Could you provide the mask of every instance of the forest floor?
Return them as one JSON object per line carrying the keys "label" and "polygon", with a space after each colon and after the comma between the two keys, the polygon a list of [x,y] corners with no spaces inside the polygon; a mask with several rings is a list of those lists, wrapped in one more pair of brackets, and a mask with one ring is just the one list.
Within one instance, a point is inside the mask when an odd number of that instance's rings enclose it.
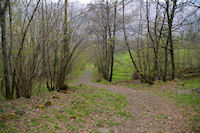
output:
{"label": "forest floor", "polygon": [[[158,85],[151,87],[152,89],[148,89],[148,87],[134,87],[134,82],[133,84],[132,82],[133,86],[132,88],[128,87],[126,87],[127,83],[126,82],[123,86],[123,82],[120,82],[113,85],[114,84],[102,84],[91,82],[92,80],[92,73],[91,71],[87,71],[83,77],[79,79],[76,83],[79,84],[86,84],[89,86],[91,86],[99,88],[104,88],[112,92],[126,96],[128,99],[128,107],[134,119],[130,119],[124,123],[123,124],[122,126],[116,128],[119,133],[123,132],[124,133],[131,133],[135,132],[142,133],[146,132],[155,133],[175,133],[192,132],[191,127],[186,121],[186,117],[185,119],[182,114],[183,110],[185,109],[177,107],[173,102],[158,95],[161,91],[153,89],[155,87],[158,87]],[[163,89],[169,88],[174,89],[175,85],[170,83],[165,86],[162,86],[162,90]],[[192,110],[187,108],[188,112],[193,113],[193,111]]]}
{"label": "forest floor", "polygon": [[[183,98],[178,95],[173,93],[176,88],[177,91],[177,86],[174,82],[170,82],[161,85],[157,83],[153,86],[147,86],[132,80],[131,83],[125,82],[120,82],[112,84],[103,84],[92,82],[92,71],[88,69],[84,75],[79,79],[75,81],[69,86],[75,86],[67,91],[59,92],[52,92],[43,94],[40,96],[35,96],[30,99],[21,98],[10,101],[1,100],[0,105],[0,133],[9,132],[59,132],[74,133],[78,132],[83,133],[142,133],[173,133],[198,132],[200,128],[199,121],[199,113],[194,111],[194,109],[190,106],[183,106],[180,102],[184,99],[187,101],[188,96]],[[194,106],[199,103],[199,99],[194,99],[194,95],[191,93],[192,101],[196,100]],[[165,96],[175,97],[178,102],[174,102]],[[197,118],[196,123],[191,123],[190,118]],[[191,99],[188,99],[188,104],[190,104]],[[182,106],[176,106],[176,103],[178,103]],[[191,92],[185,91],[183,93],[189,93]],[[199,107],[195,109],[199,111]],[[193,127],[196,127],[195,131]],[[185,96],[184,94],[180,96]]]}

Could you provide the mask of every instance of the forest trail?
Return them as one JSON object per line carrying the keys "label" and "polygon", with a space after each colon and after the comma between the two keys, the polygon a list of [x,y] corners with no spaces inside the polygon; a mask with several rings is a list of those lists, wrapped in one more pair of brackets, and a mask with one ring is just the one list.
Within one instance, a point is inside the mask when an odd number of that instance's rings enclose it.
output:
{"label": "forest trail", "polygon": [[79,79],[77,80],[75,84],[85,84],[93,87],[102,88],[106,89],[112,92],[124,95],[128,98],[128,104],[129,102],[127,109],[132,113],[133,119],[130,119],[120,127],[116,128],[116,133],[136,133],[134,132],[141,133],[147,132],[154,133],[178,133],[189,132],[191,131],[187,128],[188,126],[181,114],[181,113],[177,107],[173,104],[168,101],[164,100],[160,97],[148,92],[144,90],[139,90],[131,88],[128,88],[123,86],[109,85],[94,83],[91,81],[92,75],[92,71],[88,69],[84,75]]}

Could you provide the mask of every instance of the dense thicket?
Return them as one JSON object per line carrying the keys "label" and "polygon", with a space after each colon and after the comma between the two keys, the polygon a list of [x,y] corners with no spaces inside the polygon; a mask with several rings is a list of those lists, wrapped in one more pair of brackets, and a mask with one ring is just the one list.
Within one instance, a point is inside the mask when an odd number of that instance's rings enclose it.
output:
{"label": "dense thicket", "polygon": [[85,30],[84,21],[85,21],[81,13],[83,9],[78,8],[81,6],[66,1],[68,0],[55,2],[46,0],[10,0],[1,0],[1,7],[0,11],[1,19],[2,55],[2,61],[4,74],[1,86],[6,88],[6,95],[2,88],[2,92],[7,99],[13,98],[16,93],[16,97],[30,97],[35,84],[41,81],[45,82],[49,91],[61,89],[61,88],[65,87],[65,80],[67,76],[72,70],[72,66],[77,56],[85,48],[81,45],[86,41],[87,37],[90,33]]}

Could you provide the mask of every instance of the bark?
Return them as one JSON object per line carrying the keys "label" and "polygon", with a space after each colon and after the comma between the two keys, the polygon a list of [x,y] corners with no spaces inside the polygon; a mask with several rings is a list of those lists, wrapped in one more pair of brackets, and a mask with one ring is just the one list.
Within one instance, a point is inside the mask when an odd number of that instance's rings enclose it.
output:
{"label": "bark", "polygon": [[113,73],[114,59],[114,55],[115,45],[116,37],[115,39],[116,35],[116,24],[117,10],[117,2],[116,0],[114,7],[114,27],[113,34],[113,38],[112,42],[113,42],[111,50],[111,57],[112,55],[111,60],[111,68],[109,69],[111,69],[109,82],[112,82]]}
{"label": "bark", "polygon": [[170,1],[168,0],[166,2],[166,8],[168,23],[168,37],[169,41],[168,39],[170,45],[170,49],[171,61],[172,72],[171,76],[171,80],[173,80],[175,77],[175,67],[174,52],[174,46],[173,41],[172,30],[173,22],[175,14],[175,11],[177,7],[177,0],[174,0],[173,3],[171,12],[170,10]]}
{"label": "bark", "polygon": [[167,42],[165,46],[165,61],[164,72],[163,81],[166,82],[167,71],[168,61],[168,46],[169,40],[168,42],[169,39],[167,37]]}
{"label": "bark", "polygon": [[112,48],[113,50],[112,46],[113,48],[112,44],[113,46],[112,41],[112,36],[110,22],[110,9],[108,0],[107,0],[106,5],[107,17],[107,21],[106,19],[107,23],[107,27],[108,31],[105,32],[108,32],[108,36],[106,40],[107,41],[107,45],[106,50],[107,48],[106,52],[107,50],[106,65],[106,76],[107,74],[106,79],[108,81],[110,81],[110,75],[109,71],[110,73],[110,68],[112,57]]}
{"label": "bark", "polygon": [[12,22],[12,11],[11,4],[10,0],[8,0],[9,14],[9,22],[10,36],[10,45],[8,57],[9,57],[9,63],[10,71],[12,75],[12,84],[11,82],[12,86],[12,89],[11,87],[12,91],[12,95],[11,93],[12,97],[14,94],[15,82],[14,81],[15,77],[15,73],[13,71],[12,61],[12,57],[13,43],[13,37]]}
{"label": "bark", "polygon": [[64,37],[63,38],[63,48],[61,56],[60,69],[57,76],[56,89],[58,90],[64,87],[65,85],[66,72],[66,67],[69,61],[69,53],[70,55],[69,51],[70,53],[69,48],[69,40],[70,36],[69,38],[68,23],[68,0],[65,0],[65,6],[64,10],[65,8],[64,14],[65,12],[64,16],[65,15],[64,19],[63,30]]}
{"label": "bark", "polygon": [[172,71],[172,75],[171,80],[174,80],[175,76],[175,65],[174,52],[174,47],[172,38],[172,34],[171,36],[170,43],[170,47],[171,61]]}
{"label": "bark", "polygon": [[5,5],[6,6],[2,8],[2,6],[0,10],[1,25],[1,29],[2,45],[2,50],[3,58],[4,74],[5,83],[6,91],[6,99],[11,99],[13,98],[11,94],[12,94],[10,88],[11,90],[10,79],[9,66],[8,62],[9,62],[7,51],[7,44],[6,29],[6,12],[8,4],[6,0]]}

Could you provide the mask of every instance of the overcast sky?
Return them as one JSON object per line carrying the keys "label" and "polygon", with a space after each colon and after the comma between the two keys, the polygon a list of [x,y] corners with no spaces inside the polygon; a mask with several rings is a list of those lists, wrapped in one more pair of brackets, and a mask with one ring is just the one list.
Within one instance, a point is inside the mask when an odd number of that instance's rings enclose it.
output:
{"label": "overcast sky", "polygon": [[[68,0],[71,1],[79,1],[83,3],[88,3],[92,0]],[[59,0],[52,0],[56,2]],[[61,0],[63,1],[65,0]]]}

